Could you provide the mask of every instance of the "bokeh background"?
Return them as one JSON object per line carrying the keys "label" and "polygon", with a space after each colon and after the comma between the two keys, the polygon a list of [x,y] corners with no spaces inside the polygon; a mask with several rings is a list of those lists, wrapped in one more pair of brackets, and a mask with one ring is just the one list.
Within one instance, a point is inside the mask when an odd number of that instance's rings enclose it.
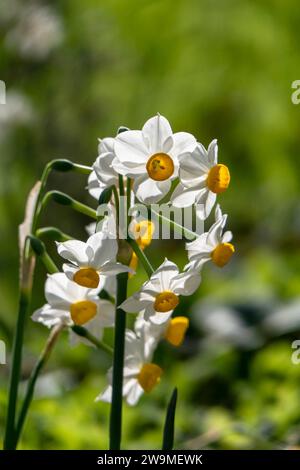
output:
{"label": "bokeh background", "polygon": [[[218,137],[220,161],[229,165],[232,176],[231,188],[218,199],[229,216],[229,227],[234,233],[236,253],[230,264],[222,270],[206,265],[198,294],[181,302],[181,313],[190,315],[191,326],[187,340],[179,350],[162,343],[157,353],[157,360],[165,370],[162,382],[150,396],[144,396],[136,408],[124,407],[123,447],[148,449],[160,447],[166,404],[175,385],[180,389],[176,425],[176,448],[258,449],[263,448],[283,448],[300,445],[300,367],[291,363],[292,341],[300,337],[300,300],[299,243],[300,221],[299,188],[300,108],[291,103],[291,83],[299,77],[300,12],[297,1],[221,0],[102,0],[68,0],[44,1],[0,0],[1,60],[0,78],[7,86],[7,104],[0,106],[0,228],[1,235],[0,338],[7,342],[8,362],[16,320],[18,267],[17,226],[22,220],[26,196],[49,159],[65,157],[90,166],[97,156],[97,138],[114,134],[119,125],[137,128],[158,111],[170,120],[175,131],[185,130],[195,134],[204,145]],[[84,346],[69,348],[67,333],[59,343],[39,382],[20,447],[24,449],[88,449],[107,448],[109,405],[93,402],[105,385],[105,373],[111,361],[105,354]],[[43,222],[60,228],[84,240],[88,219],[65,208],[51,205]],[[25,383],[47,336],[46,328],[27,320],[22,377]],[[96,205],[85,189],[85,176],[56,174],[49,179],[49,187],[60,189],[88,204]],[[155,242],[147,252],[157,266],[166,254],[182,267],[186,260],[182,244],[174,241],[166,243]],[[2,435],[6,403],[9,366],[0,365],[0,431]],[[39,265],[36,272],[32,310],[43,303],[44,268]],[[132,292],[146,278],[140,269],[129,285]]]}

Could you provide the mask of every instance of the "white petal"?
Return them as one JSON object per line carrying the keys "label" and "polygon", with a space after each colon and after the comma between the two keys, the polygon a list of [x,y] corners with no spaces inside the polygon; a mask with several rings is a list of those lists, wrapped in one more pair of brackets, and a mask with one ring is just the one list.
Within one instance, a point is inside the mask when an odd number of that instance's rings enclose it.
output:
{"label": "white petal", "polygon": [[155,325],[158,326],[164,330],[165,330],[166,327],[168,322],[172,315],[173,311],[172,309],[171,311],[167,312],[160,312],[153,315],[149,318],[150,322],[151,322]]}
{"label": "white petal", "polygon": [[164,151],[164,143],[172,134],[172,130],[170,125],[167,119],[162,116],[158,115],[149,119],[144,125],[142,130],[144,138],[147,143],[149,154],[150,155],[160,152]]}
{"label": "white petal", "polygon": [[120,174],[126,176],[134,178],[138,177],[137,176],[145,174],[146,170],[146,166],[144,162],[141,164],[137,164],[133,162],[128,162],[122,163],[116,158],[112,161],[112,165],[115,171]]}
{"label": "white petal", "polygon": [[212,166],[216,165],[218,161],[218,148],[217,141],[215,138],[209,145],[207,153],[210,164]]}
{"label": "white petal", "polygon": [[96,316],[100,318],[98,324],[102,326],[103,328],[110,327],[114,326],[115,318],[115,306],[109,301],[100,299],[98,308],[99,314]]}
{"label": "white petal", "polygon": [[173,142],[173,146],[171,151],[171,155],[179,158],[182,154],[187,152],[191,152],[195,149],[196,145],[196,141],[195,137],[191,134],[186,132],[178,132],[172,135]]}
{"label": "white petal", "polygon": [[213,224],[208,233],[207,240],[207,244],[211,245],[212,249],[216,247],[222,241],[223,223],[223,218],[219,219]]}
{"label": "white petal", "polygon": [[131,162],[138,164],[146,163],[149,156],[149,150],[146,145],[143,135],[142,131],[126,131],[119,134],[116,139],[115,144],[114,150],[117,157],[121,163]]}
{"label": "white petal", "polygon": [[171,185],[171,181],[169,180],[159,182],[149,178],[148,174],[145,174],[135,179],[133,189],[137,197],[141,203],[149,204],[154,203],[159,201],[167,194],[170,189]]}
{"label": "white petal", "polygon": [[115,138],[109,137],[107,137],[99,140],[98,150],[99,154],[102,153],[108,152],[113,153],[114,151],[114,146]]}
{"label": "white petal", "polygon": [[64,273],[56,273],[48,276],[45,285],[45,296],[49,304],[53,307],[60,309],[69,310],[70,303],[72,303],[74,299],[74,293],[76,284],[71,281],[66,277]]}
{"label": "white petal", "polygon": [[180,207],[178,208],[188,207],[192,206],[195,202],[197,198],[199,195],[199,190],[194,188],[185,188],[180,182],[175,189],[171,197],[171,202],[174,207]]}
{"label": "white petal", "polygon": [[89,223],[89,224],[85,226],[85,229],[89,236],[93,235],[96,231],[96,224],[97,226],[96,222],[93,222]]}
{"label": "white petal", "polygon": [[36,310],[31,317],[33,321],[43,324],[49,328],[61,323],[68,325],[72,324],[70,317],[69,311],[57,309],[52,308],[49,304],[45,304],[44,306]]}
{"label": "white petal", "polygon": [[[102,324],[102,320],[100,314],[97,314],[95,317],[84,325],[85,329],[88,331],[95,337],[99,340],[101,340],[103,336],[103,331],[104,325]],[[90,345],[91,347],[92,343],[87,340],[86,344]],[[112,325],[107,325],[110,326]]]}
{"label": "white petal", "polygon": [[180,177],[183,184],[187,186],[192,186],[198,178],[205,176],[206,177],[210,169],[210,165],[208,161],[206,156],[206,152],[203,154],[202,148],[198,145],[193,152],[182,154],[180,157]]}
{"label": "white petal", "polygon": [[[122,303],[119,307],[125,311],[129,313],[134,313],[139,312],[145,308],[151,303],[151,299],[145,299],[141,300],[140,297],[137,297],[131,296]],[[152,302],[153,304],[153,299]]]}
{"label": "white petal", "polygon": [[192,259],[191,260],[188,264],[184,266],[184,271],[195,271],[200,272],[202,269],[203,265],[207,262],[211,260],[211,256],[200,255],[199,257],[196,257]]}
{"label": "white petal", "polygon": [[188,253],[188,257],[190,261],[194,261],[196,259],[200,261],[200,259],[203,259],[210,258],[211,254],[212,251],[214,247],[207,243],[207,239],[208,233],[206,232],[192,242],[186,244],[186,249]]}
{"label": "white petal", "polygon": [[200,219],[204,220],[209,216],[212,209],[215,203],[216,199],[216,194],[212,192],[206,188],[202,193],[198,195],[197,201],[197,215]]}
{"label": "white petal", "polygon": [[221,204],[217,204],[215,210],[215,220],[216,222],[220,220],[223,216],[222,211],[220,205]]}
{"label": "white petal", "polygon": [[80,268],[79,267],[68,263],[64,263],[62,267],[64,273],[68,279],[72,281],[75,274]]}
{"label": "white petal", "polygon": [[104,185],[99,181],[95,172],[96,171],[92,171],[89,176],[88,178],[88,182],[87,189],[90,195],[97,200],[99,200],[101,194],[105,188],[105,185]]}
{"label": "white petal", "polygon": [[176,264],[172,262],[167,259],[164,260],[164,261],[155,272],[151,275],[151,280],[157,279],[159,282],[161,291],[165,291],[170,290],[170,288],[171,280],[178,275],[179,271],[179,270]]}
{"label": "white petal", "polygon": [[115,275],[117,274],[126,272],[134,274],[134,271],[130,268],[129,267],[117,262],[106,262],[102,267],[100,276],[103,275],[108,276]]}
{"label": "white petal", "polygon": [[117,255],[118,249],[118,245],[116,240],[107,237],[107,234],[101,232],[97,232],[90,237],[87,241],[86,246],[86,252],[88,256],[88,265],[96,269],[100,269],[106,262],[115,261]]}
{"label": "white petal", "polygon": [[135,384],[131,386],[130,390],[127,395],[126,398],[128,405],[132,406],[136,405],[140,397],[141,397],[144,392],[142,388],[136,380],[136,382]]}
{"label": "white petal", "polygon": [[78,265],[78,266],[87,265],[88,259],[86,252],[86,245],[84,242],[77,240],[69,240],[62,243],[57,243],[57,250],[60,256]]}
{"label": "white petal", "polygon": [[95,402],[100,401],[108,403],[111,403],[112,397],[112,387],[110,384],[103,392],[96,397]]}
{"label": "white petal", "polygon": [[100,292],[103,288],[110,296],[115,297],[116,295],[116,277],[114,276],[100,276]]}
{"label": "white petal", "polygon": [[99,181],[103,183],[107,187],[116,183],[117,179],[117,174],[112,166],[112,162],[115,157],[113,153],[104,153],[98,157],[93,165],[93,168]]}
{"label": "white petal", "polygon": [[226,231],[223,235],[222,239],[222,243],[229,243],[232,239],[233,235],[232,237],[232,232],[230,231]]}
{"label": "white petal", "polygon": [[56,273],[48,276],[45,286],[45,296],[48,302],[51,306],[55,308],[69,310],[70,304],[79,301],[85,300],[89,300],[97,302],[98,298],[99,287],[96,289],[91,289],[81,286],[74,282],[69,280],[64,273]]}
{"label": "white petal", "polygon": [[177,295],[185,295],[183,296],[191,295],[197,290],[199,286],[201,281],[201,277],[198,271],[188,271],[180,274],[172,280],[171,285],[172,291]]}

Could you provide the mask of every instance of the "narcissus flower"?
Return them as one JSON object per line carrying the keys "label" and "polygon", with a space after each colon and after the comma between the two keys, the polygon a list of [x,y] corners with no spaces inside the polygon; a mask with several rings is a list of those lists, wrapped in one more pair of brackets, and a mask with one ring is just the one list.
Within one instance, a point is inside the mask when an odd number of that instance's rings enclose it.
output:
{"label": "narcissus flower", "polygon": [[[152,362],[152,359],[156,344],[148,342],[147,338],[141,329],[140,335],[136,335],[133,331],[127,330],[125,338],[125,354],[123,374],[123,397],[125,397],[128,404],[132,406],[136,404],[143,393],[150,393],[160,381],[163,371],[158,365]],[[112,368],[108,372],[108,379],[109,385],[104,392],[97,397],[95,401],[111,402],[112,394]]]}
{"label": "narcissus flower", "polygon": [[[142,220],[138,222],[133,221],[133,227],[131,230],[133,236],[139,247],[143,250],[150,245],[152,240],[153,234],[155,230],[155,226],[153,222],[148,220]],[[133,251],[129,267],[134,271],[136,271],[138,264],[138,258],[135,252]]]}
{"label": "narcissus flower", "polygon": [[107,237],[107,233],[98,232],[88,238],[87,243],[77,240],[71,240],[57,244],[58,254],[70,262],[63,265],[63,269],[67,277],[82,286],[92,288],[103,287],[104,280],[106,276],[112,276],[124,272],[131,272],[130,268],[115,261],[118,251],[118,245],[116,240]]}
{"label": "narcissus flower", "polygon": [[219,267],[225,266],[229,261],[235,250],[234,246],[230,242],[232,238],[232,234],[229,230],[223,233],[227,218],[226,214],[223,215],[219,205],[217,205],[215,213],[215,222],[212,226],[209,231],[204,233],[195,240],[186,244],[186,248],[188,253],[189,262],[185,269],[201,269],[204,263],[211,261]]}
{"label": "narcissus flower", "polygon": [[192,152],[180,156],[180,165],[179,174],[180,182],[176,188],[171,198],[172,204],[176,207],[188,207],[195,203],[203,206],[198,208],[198,216],[205,220],[209,215],[216,201],[217,194],[224,192],[228,188],[230,181],[230,175],[229,170],[225,164],[218,164],[218,150],[217,141],[213,140],[210,144],[207,151],[199,142]]}
{"label": "narcissus flower", "polygon": [[181,345],[184,341],[186,332],[189,326],[189,320],[187,317],[183,316],[170,317],[167,322],[158,325],[150,321],[144,320],[144,312],[141,312],[138,316],[135,322],[134,327],[135,332],[140,335],[142,330],[144,332],[144,336],[148,345],[156,345],[160,340],[164,340],[168,342],[172,345],[177,347]]}
{"label": "narcissus flower", "polygon": [[157,324],[161,324],[168,321],[173,311],[179,303],[179,295],[187,296],[193,294],[199,286],[201,280],[200,275],[196,270],[191,270],[186,272],[180,273],[176,264],[166,259],[161,266],[153,273],[149,281],[145,282],[140,290],[123,302],[120,306],[127,312],[140,312],[144,310],[144,318]]}
{"label": "narcissus flower", "polygon": [[171,181],[178,176],[178,159],[184,153],[193,150],[196,144],[196,140],[191,134],[184,132],[180,132],[173,134],[171,127],[167,119],[162,116],[158,115],[147,121],[141,130],[131,130],[123,132],[116,137],[115,141],[114,150],[116,157],[112,162],[113,168],[119,173],[134,178],[133,190],[140,202],[147,204],[157,202],[163,198],[169,191],[171,187]]}
{"label": "narcissus flower", "polygon": [[[66,277],[64,273],[56,273],[48,276],[45,285],[45,296],[48,303],[41,308],[35,311],[31,318],[35,321],[41,323],[50,328],[51,327],[61,323],[69,327],[75,325],[83,326],[98,338],[102,338],[103,328],[114,326],[114,306],[110,301],[99,299],[98,295],[99,289],[88,289],[77,284]],[[80,341],[85,342],[84,338],[78,338],[71,330],[72,341],[74,342],[75,336]]]}
{"label": "narcissus flower", "polygon": [[114,158],[115,158],[114,149],[114,138],[105,138],[99,141],[98,152],[99,154],[93,166],[93,170],[90,174],[88,180],[88,190],[93,197],[98,200],[103,190],[110,186],[118,184],[118,175],[112,167],[111,165]]}

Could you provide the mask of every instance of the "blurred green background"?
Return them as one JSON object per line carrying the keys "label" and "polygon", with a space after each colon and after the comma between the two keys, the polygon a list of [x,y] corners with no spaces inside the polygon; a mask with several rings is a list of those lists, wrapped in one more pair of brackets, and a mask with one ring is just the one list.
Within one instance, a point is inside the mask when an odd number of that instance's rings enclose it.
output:
{"label": "blurred green background", "polygon": [[[137,129],[158,111],[169,119],[174,131],[185,130],[195,134],[204,145],[218,137],[220,161],[229,165],[232,177],[231,188],[218,199],[229,216],[229,228],[233,231],[236,254],[230,265],[221,270],[212,266],[205,266],[202,283],[196,296],[182,300],[181,313],[190,315],[191,326],[187,340],[179,350],[162,343],[157,353],[157,361],[165,370],[162,382],[151,395],[143,397],[136,408],[124,407],[123,448],[159,448],[166,403],[175,384],[180,388],[176,426],[176,448],[206,448],[239,449],[282,448],[300,445],[300,366],[291,364],[292,341],[300,337],[300,262],[299,243],[300,221],[299,188],[300,108],[291,103],[291,82],[299,78],[300,9],[297,1],[221,0],[128,0],[70,0],[42,1],[0,0],[1,56],[0,79],[6,81],[7,105],[0,105],[0,270],[0,338],[7,342],[8,360],[16,321],[18,268],[17,226],[22,220],[26,196],[49,159],[65,157],[90,166],[97,156],[97,138],[113,135],[120,124]],[[88,449],[107,448],[109,406],[93,401],[106,384],[105,373],[111,361],[105,354],[83,346],[70,348],[66,334],[58,345],[39,383],[20,446],[25,449]],[[84,239],[87,218],[51,204],[43,221]],[[46,328],[27,320],[22,378],[25,382],[47,336]],[[85,176],[56,174],[49,179],[49,187],[60,189],[89,204],[96,204],[85,190]],[[157,266],[166,254],[182,267],[186,260],[182,245],[175,241],[163,244],[155,242],[147,251]],[[0,436],[3,430],[9,366],[0,365]],[[44,269],[39,265],[36,272],[32,310],[43,304]],[[131,292],[141,284],[145,274],[140,270],[130,284]]]}

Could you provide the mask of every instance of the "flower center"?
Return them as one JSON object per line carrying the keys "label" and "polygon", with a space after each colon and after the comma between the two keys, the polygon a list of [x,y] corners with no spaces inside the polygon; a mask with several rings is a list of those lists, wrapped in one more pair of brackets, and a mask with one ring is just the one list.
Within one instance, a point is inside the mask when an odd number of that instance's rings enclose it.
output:
{"label": "flower center", "polygon": [[211,256],[212,260],[218,267],[222,267],[226,265],[229,261],[235,250],[234,246],[230,243],[221,243],[212,251]]}
{"label": "flower center", "polygon": [[146,165],[146,167],[149,177],[156,181],[162,181],[166,180],[172,176],[174,172],[174,164],[172,158],[168,155],[164,153],[156,153],[150,157]]}
{"label": "flower center", "polygon": [[99,275],[95,269],[91,268],[81,268],[75,273],[73,277],[73,281],[82,286],[90,288],[97,288],[99,283]]}
{"label": "flower center", "polygon": [[71,317],[73,321],[76,325],[82,325],[86,323],[90,320],[96,315],[97,311],[97,307],[96,303],[93,302],[88,300],[82,300],[84,301],[79,301],[72,304],[71,303],[70,311]]}
{"label": "flower center", "polygon": [[168,325],[167,329],[165,333],[165,339],[174,346],[180,346],[184,340],[185,334],[189,326],[189,320],[188,318],[183,316],[172,318]]}
{"label": "flower center", "polygon": [[211,168],[208,174],[206,182],[207,186],[210,190],[211,191],[217,194],[220,193],[224,192],[228,187],[230,182],[230,174],[229,170],[227,166],[222,164],[217,164]]}
{"label": "flower center", "polygon": [[142,367],[137,377],[137,379],[140,385],[146,393],[147,393],[151,392],[154,387],[160,382],[161,376],[163,372],[161,368],[157,365],[153,363],[147,363],[142,366]]}
{"label": "flower center", "polygon": [[170,291],[165,291],[157,295],[154,303],[154,307],[155,311],[160,312],[164,312],[162,313],[169,312],[170,310],[174,310],[179,303],[179,299],[177,295]]}

